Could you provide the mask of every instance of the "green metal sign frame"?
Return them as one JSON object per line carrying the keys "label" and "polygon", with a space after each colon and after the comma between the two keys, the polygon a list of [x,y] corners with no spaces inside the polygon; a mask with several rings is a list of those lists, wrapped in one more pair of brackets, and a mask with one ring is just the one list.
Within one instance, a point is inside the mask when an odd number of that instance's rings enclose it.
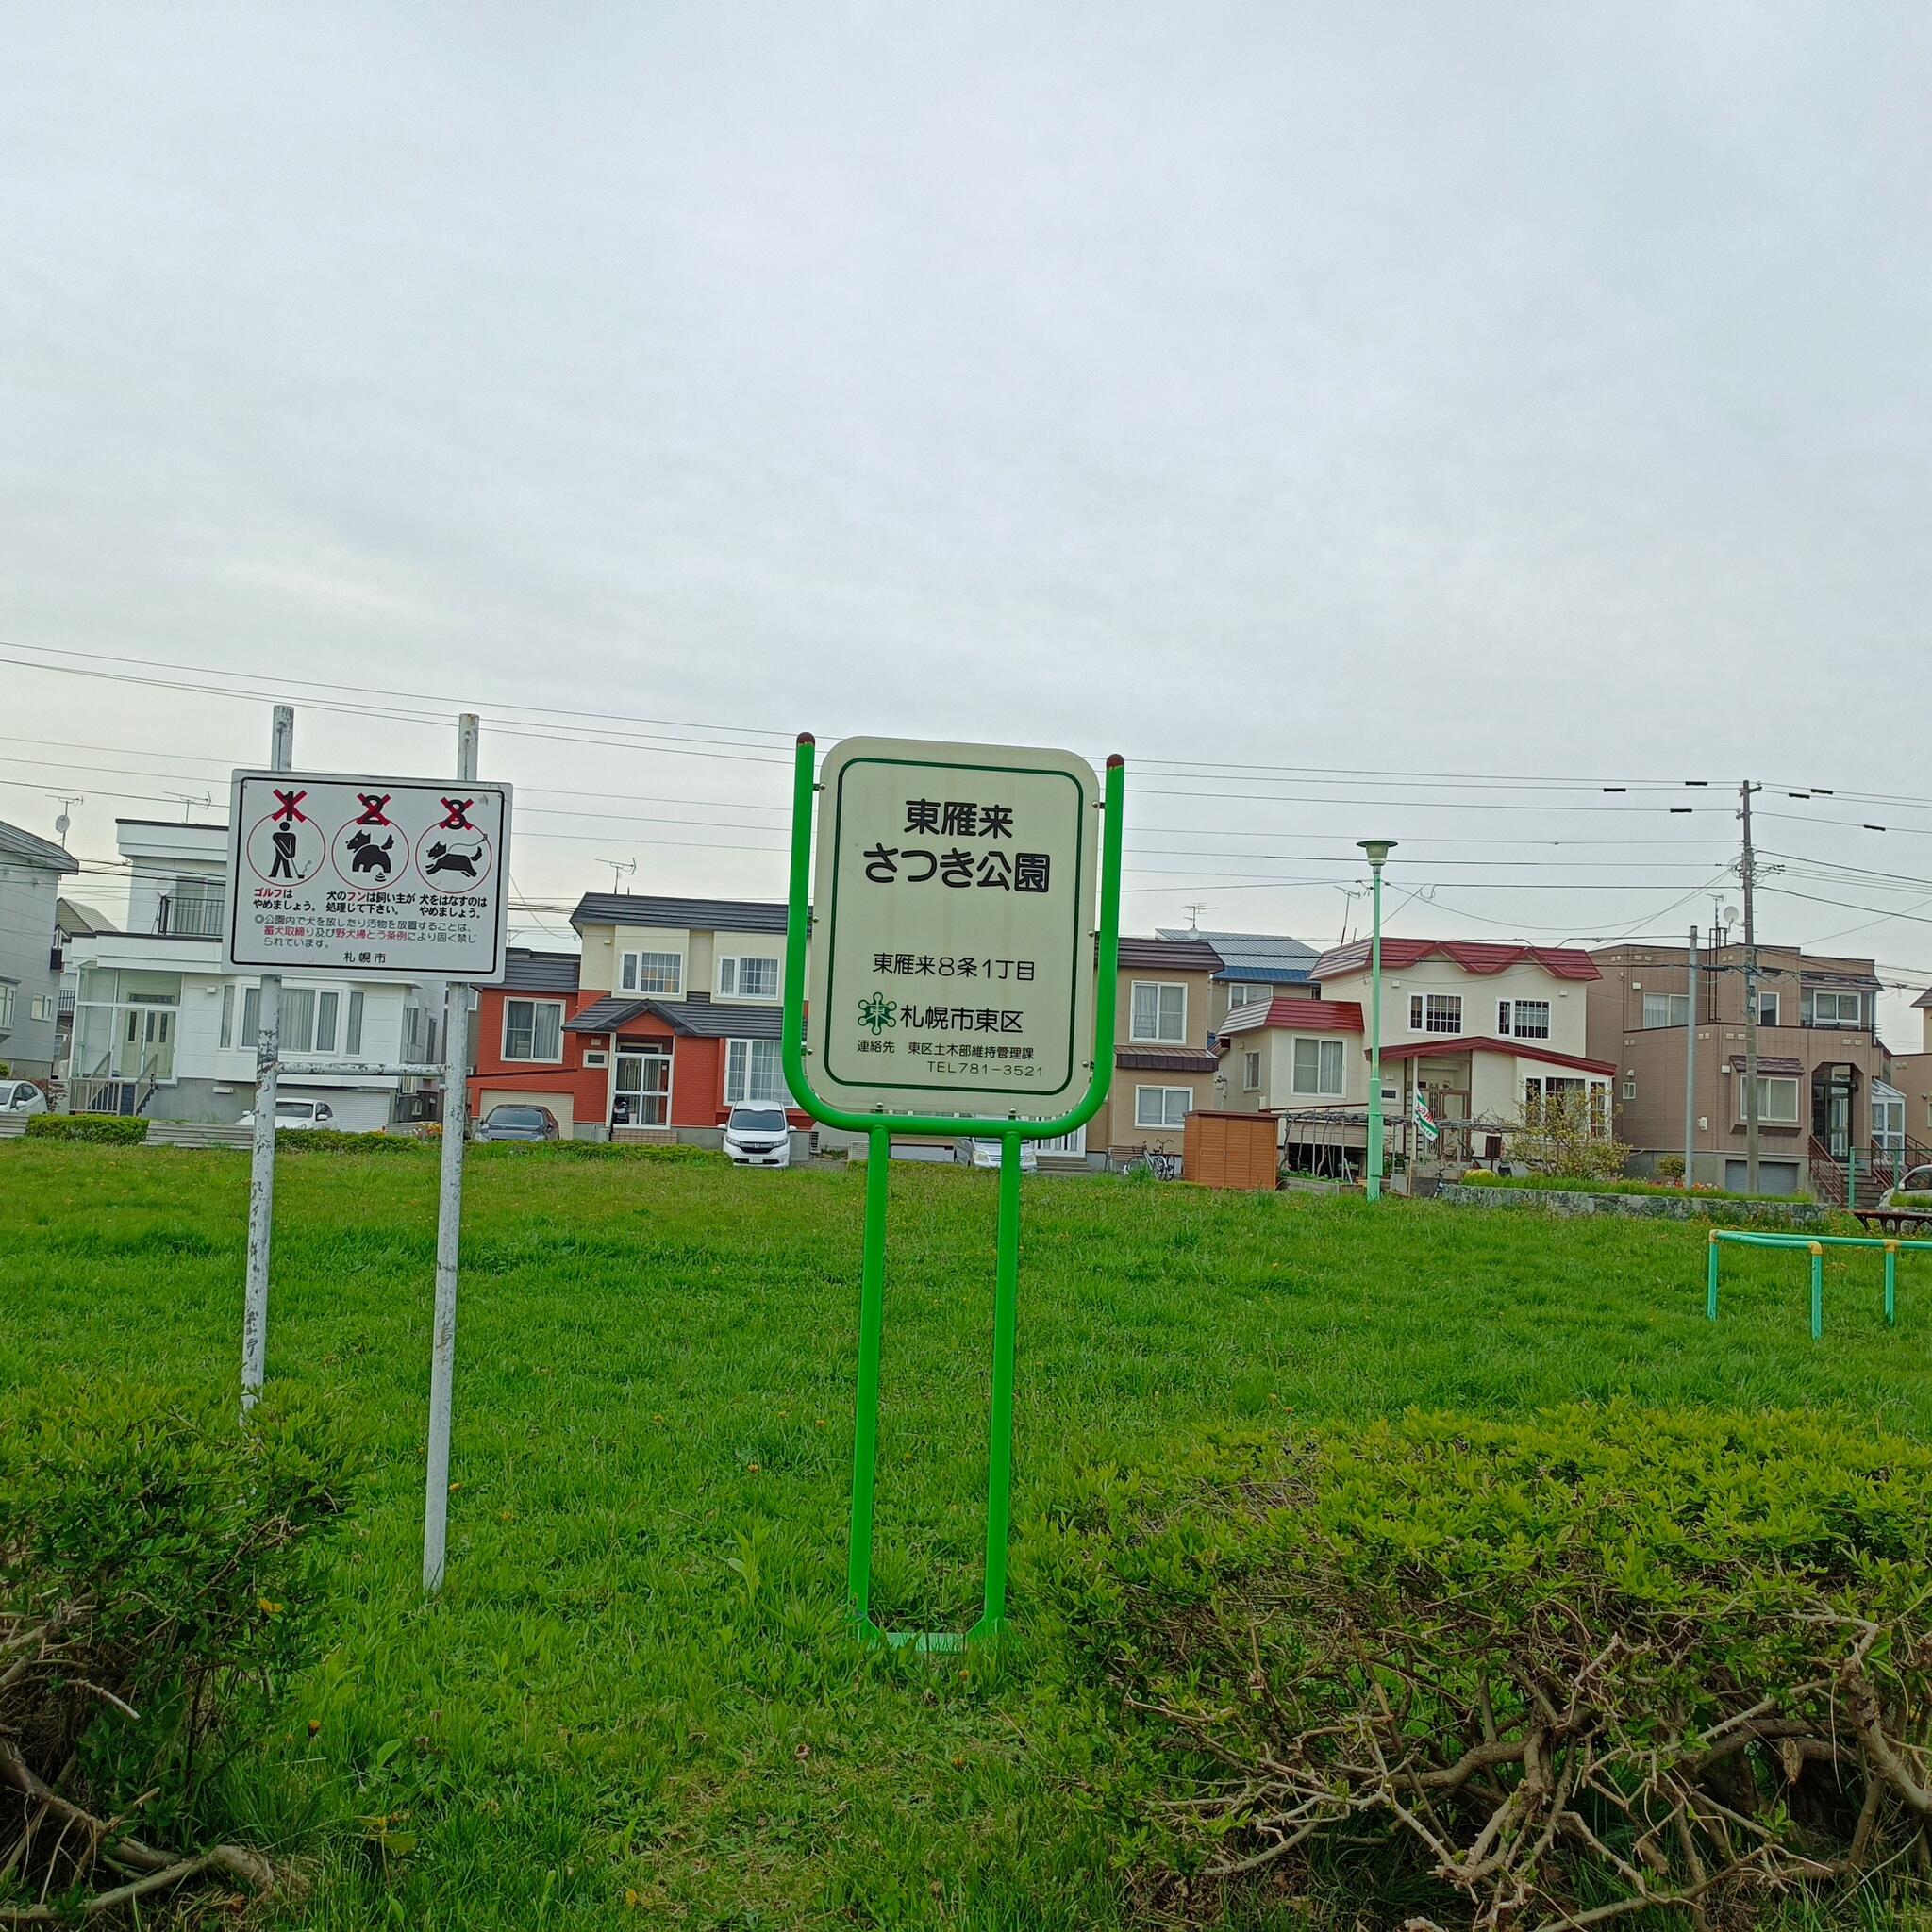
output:
{"label": "green metal sign frame", "polygon": [[[998,1634],[1006,1625],[1010,1513],[1022,1141],[1068,1135],[1090,1120],[1106,1100],[1110,1081],[1116,1008],[1124,760],[1116,754],[1107,761],[1104,784],[1097,970],[1093,1013],[1092,1071],[1085,1095],[1074,1107],[1051,1119],[979,1118],[844,1110],[816,1094],[806,1065],[804,1016],[808,943],[812,922],[810,871],[817,774],[816,740],[802,732],[796,746],[782,1048],[786,1084],[797,1103],[821,1123],[867,1136],[867,1168],[848,1580],[848,1608],[857,1635],[869,1641],[932,1652],[954,1651]],[[1000,1146],[983,1614],[967,1632],[885,1632],[870,1615],[891,1138],[895,1134],[998,1140]]]}

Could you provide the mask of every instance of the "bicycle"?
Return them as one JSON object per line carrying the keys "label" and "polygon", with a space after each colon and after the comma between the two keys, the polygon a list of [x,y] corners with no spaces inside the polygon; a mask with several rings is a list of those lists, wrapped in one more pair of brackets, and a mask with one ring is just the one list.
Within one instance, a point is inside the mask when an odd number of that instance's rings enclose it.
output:
{"label": "bicycle", "polygon": [[1123,1174],[1129,1176],[1144,1171],[1158,1182],[1179,1179],[1182,1172],[1182,1156],[1165,1149],[1143,1146],[1123,1163]]}

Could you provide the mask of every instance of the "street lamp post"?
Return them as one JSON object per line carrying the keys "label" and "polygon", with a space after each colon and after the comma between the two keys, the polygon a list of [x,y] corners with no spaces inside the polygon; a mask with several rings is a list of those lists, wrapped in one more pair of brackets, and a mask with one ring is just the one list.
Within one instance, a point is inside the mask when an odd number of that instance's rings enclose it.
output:
{"label": "street lamp post", "polygon": [[1382,1108],[1381,1043],[1381,877],[1383,864],[1396,841],[1373,839],[1357,841],[1371,863],[1372,878],[1371,1004],[1371,1071],[1369,1093],[1366,1198],[1372,1202],[1381,1199],[1384,1161],[1384,1124]]}

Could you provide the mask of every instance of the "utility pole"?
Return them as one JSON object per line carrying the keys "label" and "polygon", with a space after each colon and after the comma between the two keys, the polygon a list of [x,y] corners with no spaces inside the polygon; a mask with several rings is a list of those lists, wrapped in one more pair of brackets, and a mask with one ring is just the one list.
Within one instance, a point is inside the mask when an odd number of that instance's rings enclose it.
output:
{"label": "utility pole", "polygon": [[1697,1037],[1699,977],[1699,930],[1693,925],[1690,932],[1688,961],[1688,986],[1689,990],[1686,1036],[1685,1103],[1685,1165],[1683,1184],[1687,1191],[1693,1185],[1696,1144],[1695,1091],[1696,1088],[1695,1050]]}
{"label": "utility pole", "polygon": [[1746,780],[1740,787],[1742,840],[1740,872],[1742,893],[1745,1012],[1745,1063],[1746,1192],[1755,1196],[1759,1191],[1759,1107],[1757,999],[1758,968],[1756,943],[1754,888],[1755,859],[1751,824],[1751,798],[1761,785]]}

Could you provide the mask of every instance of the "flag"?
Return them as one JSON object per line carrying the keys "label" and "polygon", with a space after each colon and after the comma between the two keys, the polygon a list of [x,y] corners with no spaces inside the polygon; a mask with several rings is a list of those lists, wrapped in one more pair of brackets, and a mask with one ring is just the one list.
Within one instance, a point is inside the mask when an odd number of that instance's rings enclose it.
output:
{"label": "flag", "polygon": [[1424,1091],[1419,1087],[1413,1091],[1411,1111],[1413,1120],[1422,1133],[1432,1144],[1439,1139],[1440,1129],[1429,1108]]}

